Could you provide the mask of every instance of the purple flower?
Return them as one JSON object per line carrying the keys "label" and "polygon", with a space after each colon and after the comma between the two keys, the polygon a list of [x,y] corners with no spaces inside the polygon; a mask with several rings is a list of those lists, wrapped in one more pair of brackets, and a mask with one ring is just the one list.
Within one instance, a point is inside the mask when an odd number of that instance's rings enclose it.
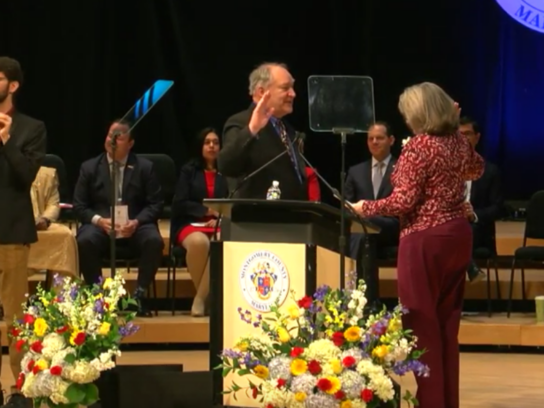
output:
{"label": "purple flower", "polygon": [[314,295],[314,299],[315,299],[320,302],[322,302],[325,298],[325,297],[328,292],[330,288],[328,286],[324,285],[317,289]]}
{"label": "purple flower", "polygon": [[78,288],[76,286],[72,286],[70,290],[69,295],[72,300],[75,300],[78,294]]}
{"label": "purple flower", "polygon": [[428,377],[430,373],[430,368],[418,360],[404,360],[406,361],[396,362],[393,367],[393,372],[397,375],[402,376],[412,371],[416,376],[423,377]]}
{"label": "purple flower", "polygon": [[253,368],[258,365],[260,364],[259,360],[255,359],[250,353],[246,353],[242,360],[242,364],[243,364],[248,368]]}
{"label": "purple flower", "polygon": [[54,284],[56,286],[61,286],[63,283],[64,279],[61,275],[57,274],[55,274],[53,278]]}
{"label": "purple flower", "polygon": [[104,301],[101,297],[101,299],[97,299],[95,302],[94,307],[93,309],[95,313],[99,313],[100,314],[104,313]]}
{"label": "purple flower", "polygon": [[221,356],[225,358],[232,359],[239,359],[243,356],[241,352],[235,350],[229,349],[224,349]]}
{"label": "purple flower", "polygon": [[134,325],[132,322],[128,322],[126,325],[119,327],[119,333],[122,337],[126,337],[134,334],[139,330],[139,326]]}

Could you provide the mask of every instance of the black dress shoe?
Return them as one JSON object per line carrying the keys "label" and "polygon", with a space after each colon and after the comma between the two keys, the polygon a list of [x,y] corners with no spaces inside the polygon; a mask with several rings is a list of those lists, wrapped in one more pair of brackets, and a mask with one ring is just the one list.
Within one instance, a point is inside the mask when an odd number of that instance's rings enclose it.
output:
{"label": "black dress shoe", "polygon": [[13,393],[7,397],[7,401],[5,405],[2,405],[2,407],[9,408],[32,408],[33,406],[32,400],[29,398],[24,397],[22,394],[18,393]]}

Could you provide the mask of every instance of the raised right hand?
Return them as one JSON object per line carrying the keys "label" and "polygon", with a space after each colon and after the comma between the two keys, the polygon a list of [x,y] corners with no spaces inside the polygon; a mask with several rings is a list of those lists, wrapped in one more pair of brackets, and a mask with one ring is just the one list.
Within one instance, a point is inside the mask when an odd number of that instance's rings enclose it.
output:
{"label": "raised right hand", "polygon": [[268,90],[261,98],[253,111],[249,124],[249,129],[252,135],[255,135],[262,129],[266,126],[270,118],[274,112],[274,108],[269,108],[268,103],[270,99],[270,93]]}

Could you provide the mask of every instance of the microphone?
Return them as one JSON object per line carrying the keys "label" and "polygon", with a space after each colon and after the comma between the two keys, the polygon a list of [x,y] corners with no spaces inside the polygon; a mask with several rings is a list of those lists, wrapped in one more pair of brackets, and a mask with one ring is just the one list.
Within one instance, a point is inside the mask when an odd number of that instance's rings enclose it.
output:
{"label": "microphone", "polygon": [[[228,195],[227,199],[233,198],[234,196],[245,183],[273,163],[285,155],[290,151],[286,148],[286,149],[262,165],[239,181],[233,191]],[[222,214],[219,214],[213,235],[216,239],[219,225],[222,218]],[[302,136],[305,137],[304,133],[295,132],[295,137],[292,144],[297,143]]]}

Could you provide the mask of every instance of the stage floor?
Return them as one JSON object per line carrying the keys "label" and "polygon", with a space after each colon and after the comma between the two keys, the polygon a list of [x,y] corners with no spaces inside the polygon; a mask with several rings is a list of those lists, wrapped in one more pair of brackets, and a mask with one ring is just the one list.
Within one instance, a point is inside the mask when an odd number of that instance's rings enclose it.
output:
{"label": "stage floor", "polygon": [[[461,408],[542,408],[544,404],[544,389],[543,385],[544,365],[544,355],[528,355],[489,353],[484,354],[476,353],[462,353],[461,358],[460,386],[461,396]],[[204,351],[187,352],[183,351],[170,351],[168,352],[125,352],[118,360],[120,365],[144,364],[183,364],[185,371],[204,371],[208,369],[208,352]],[[3,389],[9,389],[9,385],[13,384],[13,378],[9,369],[9,361],[7,356],[3,356],[3,368],[1,377]],[[408,376],[398,380],[403,389],[408,389],[414,395],[416,391],[416,384],[412,376]],[[406,408],[407,404],[401,407]]]}

